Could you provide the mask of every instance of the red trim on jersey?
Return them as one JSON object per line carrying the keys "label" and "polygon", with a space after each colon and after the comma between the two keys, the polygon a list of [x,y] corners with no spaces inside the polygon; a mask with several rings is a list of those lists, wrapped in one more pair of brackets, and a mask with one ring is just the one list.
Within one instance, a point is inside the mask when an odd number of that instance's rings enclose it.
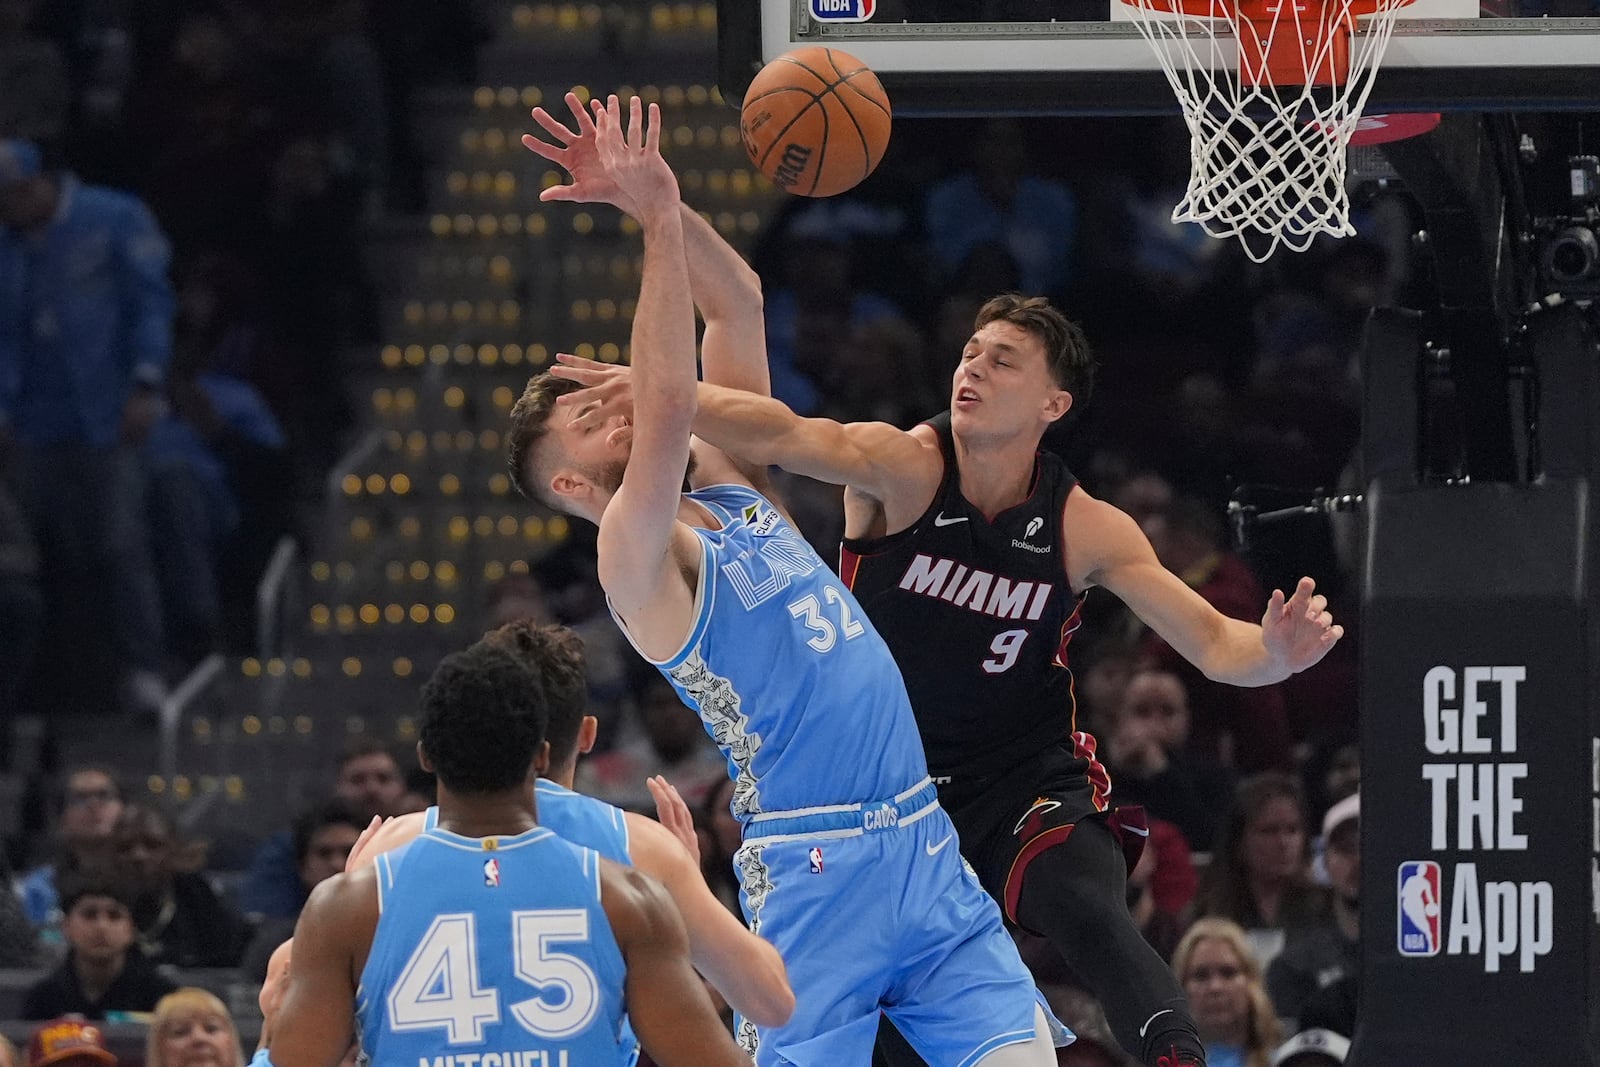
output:
{"label": "red trim on jersey", "polygon": [[1058,645],[1053,661],[1053,665],[1059,668],[1068,668],[1067,649],[1074,634],[1082,626],[1081,611],[1085,599],[1080,596],[1070,616],[1063,624]]}
{"label": "red trim on jersey", "polygon": [[862,557],[841,543],[840,552],[840,576],[847,588],[853,592],[854,582],[858,573]]}
{"label": "red trim on jersey", "polygon": [[1017,915],[1024,875],[1027,867],[1035,857],[1048,848],[1063,843],[1076,827],[1075,822],[1051,827],[1026,843],[1016,856],[1007,875],[1003,889],[1005,915],[1013,923],[1023,926]]}
{"label": "red trim on jersey", "polygon": [[1073,755],[1086,763],[1086,778],[1091,786],[1093,803],[1097,811],[1105,811],[1109,805],[1109,798],[1111,791],[1111,782],[1106,768],[1096,759],[1097,741],[1092,734],[1081,731],[1075,731],[1070,735],[1073,745]]}

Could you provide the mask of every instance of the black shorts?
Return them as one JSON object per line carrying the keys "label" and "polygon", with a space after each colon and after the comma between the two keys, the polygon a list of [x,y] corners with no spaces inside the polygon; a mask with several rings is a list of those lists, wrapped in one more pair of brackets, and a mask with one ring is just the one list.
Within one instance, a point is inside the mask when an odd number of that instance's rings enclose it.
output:
{"label": "black shorts", "polygon": [[1108,803],[1110,784],[1093,754],[1060,744],[1047,747],[1002,775],[936,777],[941,803],[957,828],[964,854],[975,870],[984,888],[1000,905],[1007,920],[1021,927],[1017,913],[1025,870],[1040,853],[1065,842],[1078,821],[1101,818],[1121,843],[1129,871],[1136,865],[1149,832],[1142,807],[1112,808]]}

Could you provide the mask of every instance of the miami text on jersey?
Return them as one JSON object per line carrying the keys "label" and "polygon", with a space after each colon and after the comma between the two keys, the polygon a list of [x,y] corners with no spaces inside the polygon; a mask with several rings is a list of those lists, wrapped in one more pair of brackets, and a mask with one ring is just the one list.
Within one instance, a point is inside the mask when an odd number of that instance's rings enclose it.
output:
{"label": "miami text on jersey", "polygon": [[1016,581],[946,559],[918,553],[911,561],[899,583],[900,589],[947,601],[955,605],[998,618],[1038,620],[1042,617],[1053,589],[1050,583],[1025,580]]}

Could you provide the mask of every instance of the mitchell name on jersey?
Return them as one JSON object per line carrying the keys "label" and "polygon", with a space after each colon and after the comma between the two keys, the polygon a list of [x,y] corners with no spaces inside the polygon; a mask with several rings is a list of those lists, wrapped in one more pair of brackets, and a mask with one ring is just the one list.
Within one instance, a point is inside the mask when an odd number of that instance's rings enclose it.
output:
{"label": "mitchell name on jersey", "polygon": [[945,601],[957,606],[997,618],[1039,620],[1043,615],[1053,591],[1051,583],[1028,580],[1014,580],[962,564],[950,559],[917,552],[912,558],[898,584],[900,589]]}

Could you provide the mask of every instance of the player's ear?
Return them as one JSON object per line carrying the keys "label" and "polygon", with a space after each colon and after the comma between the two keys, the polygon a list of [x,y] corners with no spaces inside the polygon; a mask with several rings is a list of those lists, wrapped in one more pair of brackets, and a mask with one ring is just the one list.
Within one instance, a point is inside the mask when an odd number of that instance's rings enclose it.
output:
{"label": "player's ear", "polygon": [[419,740],[416,746],[416,753],[419,767],[426,773],[430,774],[434,774],[434,768],[425,750],[421,741]]}
{"label": "player's ear", "polygon": [[536,753],[534,763],[534,770],[536,775],[541,777],[547,773],[550,763],[550,746],[548,741],[543,741]]}
{"label": "player's ear", "polygon": [[578,755],[590,753],[597,739],[598,729],[598,718],[592,715],[586,715],[582,718],[578,736],[577,749]]}
{"label": "player's ear", "polygon": [[1048,393],[1045,402],[1044,413],[1048,422],[1056,422],[1070,410],[1073,400],[1072,394],[1066,390],[1054,389]]}

